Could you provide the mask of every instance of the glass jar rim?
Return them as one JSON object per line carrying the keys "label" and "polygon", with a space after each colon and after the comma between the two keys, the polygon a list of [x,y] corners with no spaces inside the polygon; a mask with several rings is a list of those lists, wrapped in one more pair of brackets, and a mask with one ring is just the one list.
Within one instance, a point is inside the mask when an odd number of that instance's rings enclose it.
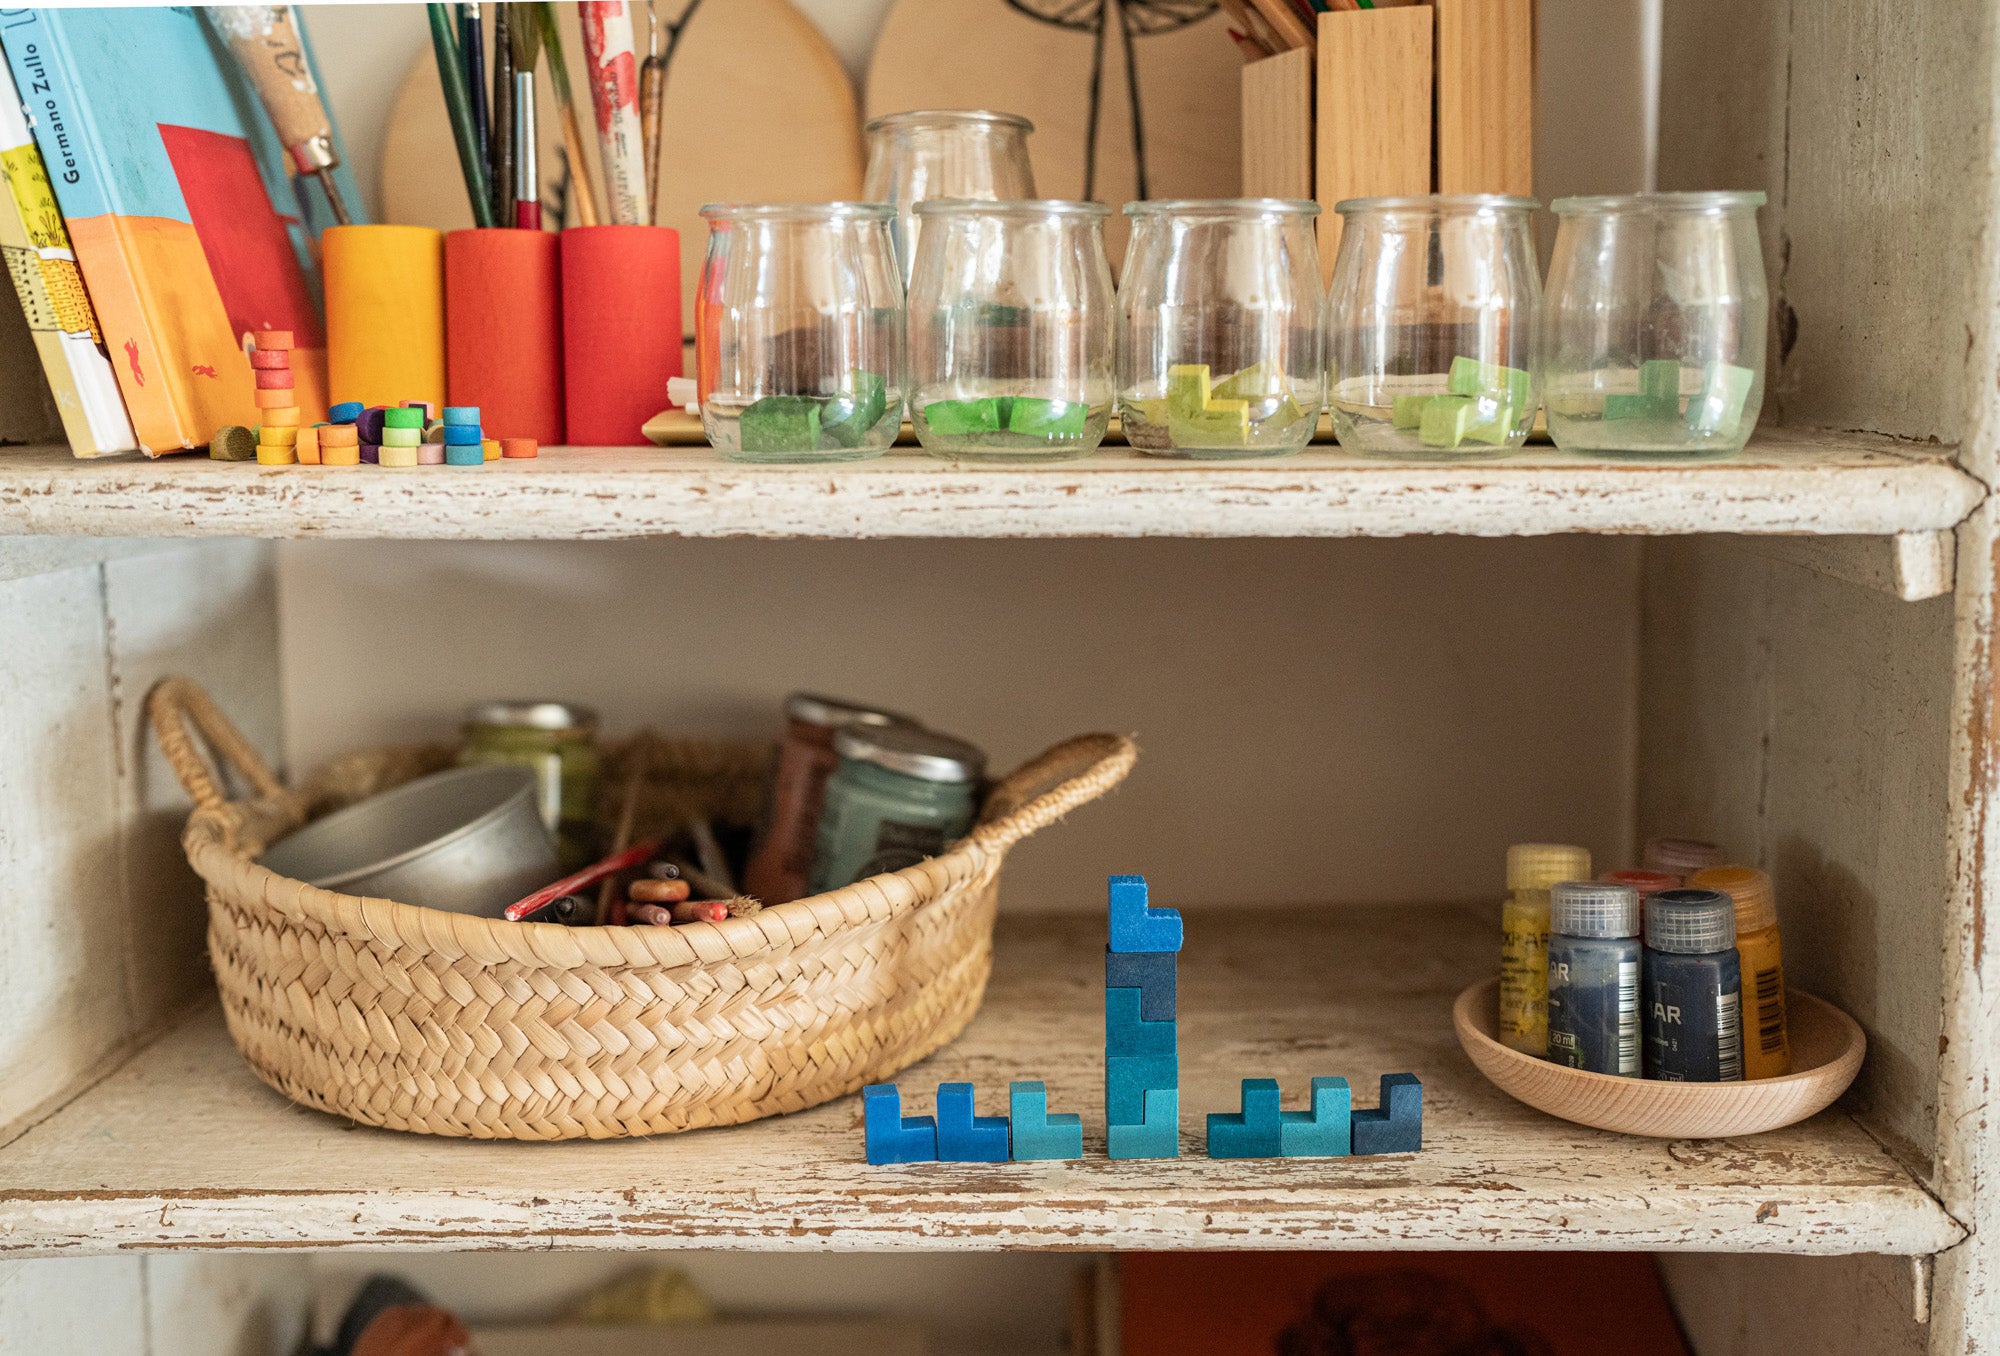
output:
{"label": "glass jar rim", "polygon": [[1020,115],[992,110],[920,109],[881,115],[869,120],[864,126],[864,134],[872,134],[879,130],[926,122],[987,125],[1013,127],[1032,134],[1035,129],[1034,122]]}
{"label": "glass jar rim", "polygon": [[837,202],[757,203],[712,203],[703,205],[698,213],[706,221],[736,220],[859,221],[889,221],[895,216],[893,204],[873,202],[841,201]]}
{"label": "glass jar rim", "polygon": [[1142,200],[1127,202],[1122,209],[1126,216],[1184,215],[1189,216],[1209,215],[1234,218],[1282,215],[1317,216],[1322,210],[1319,204],[1310,200],[1298,200],[1269,197],[1242,197],[1244,198]]}
{"label": "glass jar rim", "polygon": [[1762,190],[1707,190],[1693,191],[1569,196],[1555,199],[1549,209],[1556,214],[1718,211],[1747,207],[1753,209],[1766,205],[1768,195]]}
{"label": "glass jar rim", "polygon": [[1029,199],[997,200],[939,198],[919,200],[913,204],[914,213],[921,217],[949,215],[1007,215],[1102,219],[1108,217],[1110,210],[1105,204],[1090,201],[1051,199]]}
{"label": "glass jar rim", "polygon": [[1422,195],[1388,196],[1340,200],[1335,205],[1335,211],[1343,215],[1367,211],[1418,211],[1433,212],[1441,210],[1518,210],[1533,211],[1542,205],[1535,198],[1505,194],[1429,194]]}

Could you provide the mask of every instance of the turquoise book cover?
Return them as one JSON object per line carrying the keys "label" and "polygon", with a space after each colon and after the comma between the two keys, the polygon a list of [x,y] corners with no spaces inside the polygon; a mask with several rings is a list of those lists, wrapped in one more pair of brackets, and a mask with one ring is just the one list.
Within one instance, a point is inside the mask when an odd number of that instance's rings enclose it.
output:
{"label": "turquoise book cover", "polygon": [[[0,11],[0,39],[67,224],[138,439],[151,455],[205,445],[220,426],[252,420],[254,383],[241,344],[246,333],[264,328],[293,330],[300,406],[324,416],[325,343],[311,243],[332,218],[317,185],[290,176],[289,157],[251,88],[200,11],[189,7],[34,9]],[[345,169],[336,170],[345,200],[358,204],[359,195]]]}

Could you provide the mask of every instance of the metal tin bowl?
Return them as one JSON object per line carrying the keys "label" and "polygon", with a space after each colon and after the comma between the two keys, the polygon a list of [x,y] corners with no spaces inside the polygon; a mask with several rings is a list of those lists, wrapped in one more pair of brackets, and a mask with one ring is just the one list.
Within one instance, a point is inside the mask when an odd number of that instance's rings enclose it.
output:
{"label": "metal tin bowl", "polygon": [[275,845],[257,860],[273,872],[323,888],[454,912],[499,917],[506,906],[561,876],[553,837],[538,814],[533,770],[517,766],[470,766],[422,777],[315,820]]}

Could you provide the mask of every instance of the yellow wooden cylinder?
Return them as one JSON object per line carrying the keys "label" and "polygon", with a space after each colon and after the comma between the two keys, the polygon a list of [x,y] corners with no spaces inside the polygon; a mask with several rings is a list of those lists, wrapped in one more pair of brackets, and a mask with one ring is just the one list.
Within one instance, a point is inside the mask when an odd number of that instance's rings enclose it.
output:
{"label": "yellow wooden cylinder", "polygon": [[425,400],[442,406],[446,392],[443,241],[441,232],[424,227],[378,225],[330,227],[321,236],[327,321],[330,398],[335,402],[358,401],[365,405],[395,405],[407,400]]}

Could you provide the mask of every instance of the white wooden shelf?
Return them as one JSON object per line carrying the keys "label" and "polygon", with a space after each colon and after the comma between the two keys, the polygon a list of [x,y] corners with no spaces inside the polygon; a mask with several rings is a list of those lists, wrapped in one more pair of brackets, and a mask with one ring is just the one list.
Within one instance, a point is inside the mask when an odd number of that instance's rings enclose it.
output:
{"label": "white wooden shelf", "polygon": [[[1846,1115],[1833,1110],[1797,1127],[1736,1141],[1670,1142],[1614,1136],[1559,1122],[1511,1101],[1477,1076],[1449,1032],[1452,995],[1495,962],[1493,909],[1190,912],[1181,979],[1182,1159],[1119,1163],[1102,1158],[1100,919],[1022,916],[1003,922],[986,1008],[960,1041],[900,1076],[908,1113],[928,1112],[938,1080],[976,1080],[982,1113],[1002,1112],[1010,1078],[1045,1078],[1053,1107],[1085,1114],[1087,1159],[1076,1163],[865,1165],[859,1097],[752,1125],[635,1142],[536,1144],[448,1141],[363,1128],[290,1104],[253,1078],[211,1007],[194,1014],[0,1151],[0,1255],[73,1254],[162,1247],[683,1248],[830,1250],[1498,1247],[1925,1254],[1951,1247],[1964,1232],[1899,1164]],[[1425,1150],[1414,1156],[1327,1160],[1208,1161],[1202,1155],[1204,1112],[1234,1109],[1241,1076],[1278,1076],[1296,1106],[1311,1074],[1343,1073],[1370,1104],[1378,1075],[1408,1069],[1425,1080]]]}
{"label": "white wooden shelf", "polygon": [[1775,429],[1760,434],[1741,457],[1709,464],[1590,460],[1539,445],[1493,461],[1440,464],[1362,460],[1318,444],[1297,458],[1231,463],[1179,462],[1112,448],[1076,462],[1001,468],[941,462],[903,447],[878,460],[827,467],[734,467],[704,448],[547,449],[538,460],[478,468],[267,467],[188,456],[77,461],[60,448],[0,450],[0,534],[458,539],[602,539],[644,537],[1384,537],[1425,534],[1525,536],[1575,532],[1669,535],[1700,533],[1883,535],[1934,532],[1953,527],[1981,500],[1983,488],[1937,448],[1870,436]]}

